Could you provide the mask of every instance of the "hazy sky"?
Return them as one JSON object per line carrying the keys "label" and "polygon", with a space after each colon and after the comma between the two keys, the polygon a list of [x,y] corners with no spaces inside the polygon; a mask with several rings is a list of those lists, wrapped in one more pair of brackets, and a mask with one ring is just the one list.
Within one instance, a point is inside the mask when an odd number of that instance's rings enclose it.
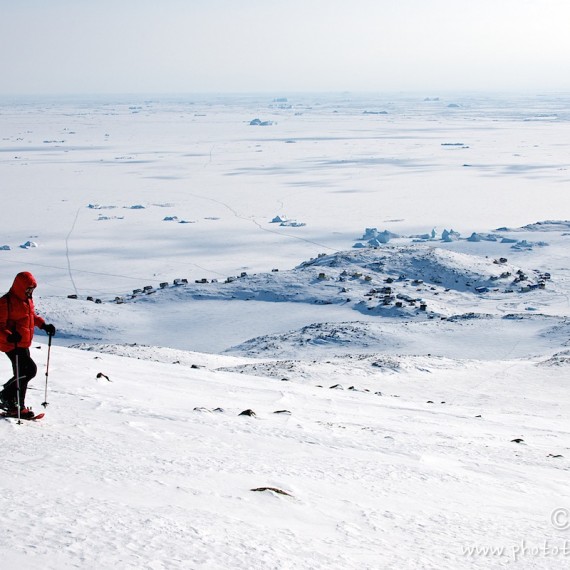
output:
{"label": "hazy sky", "polygon": [[520,90],[535,92],[570,89],[570,0],[0,0],[0,94],[89,93],[168,93],[213,92],[373,91]]}

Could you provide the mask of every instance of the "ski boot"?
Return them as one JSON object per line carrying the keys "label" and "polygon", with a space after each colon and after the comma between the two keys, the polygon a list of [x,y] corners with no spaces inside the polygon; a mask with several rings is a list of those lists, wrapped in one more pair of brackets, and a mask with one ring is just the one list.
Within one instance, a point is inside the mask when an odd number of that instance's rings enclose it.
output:
{"label": "ski boot", "polygon": [[9,417],[16,418],[20,417],[22,419],[30,419],[34,418],[35,414],[30,408],[24,407],[20,409],[18,414],[18,407],[12,407],[5,412],[5,417]]}

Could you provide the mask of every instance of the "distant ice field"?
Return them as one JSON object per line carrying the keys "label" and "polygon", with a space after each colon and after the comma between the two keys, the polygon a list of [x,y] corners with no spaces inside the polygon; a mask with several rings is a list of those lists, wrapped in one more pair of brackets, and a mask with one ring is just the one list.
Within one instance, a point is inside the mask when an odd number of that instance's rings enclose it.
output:
{"label": "distant ice field", "polygon": [[[410,278],[426,279],[424,290],[413,293],[429,305],[426,313],[434,320],[468,312],[491,313],[496,320],[509,313],[540,314],[563,318],[569,314],[568,226],[528,226],[535,222],[570,219],[569,122],[568,97],[556,95],[517,97],[478,95],[399,96],[294,94],[223,97],[69,99],[6,101],[0,103],[0,174],[4,189],[0,237],[0,290],[8,290],[17,271],[32,270],[39,282],[36,298],[39,310],[59,325],[58,342],[66,344],[87,340],[154,344],[196,351],[217,352],[241,346],[251,338],[277,335],[269,344],[284,343],[291,352],[313,349],[296,345],[304,327],[312,323],[372,323],[392,331],[387,345],[379,329],[377,342],[362,342],[358,334],[340,347],[352,351],[377,350],[434,353],[418,328],[411,336],[400,330],[403,319],[381,321],[384,313],[366,301],[366,291],[380,286],[387,273],[353,289],[331,282],[334,291],[322,297],[311,279],[290,280],[291,270],[310,260],[363,246],[367,228],[391,236],[390,245],[413,245],[416,236],[436,235],[438,240],[423,245],[469,256],[460,269],[464,279],[486,259],[506,257],[514,270],[553,272],[553,281],[544,292],[510,296],[501,291],[478,296],[461,292],[451,298],[420,271],[421,260],[409,266]],[[264,283],[250,296],[234,298],[207,290],[200,295],[153,303],[112,304],[116,297],[128,299],[134,290],[174,283],[175,279],[218,281],[265,273],[284,276],[274,298],[258,298]],[[470,334],[470,327],[455,326],[441,354],[493,358],[551,348],[531,332],[519,343],[519,325],[503,321],[490,335]],[[304,302],[280,302],[296,287],[303,289]],[[443,232],[462,237],[443,244]],[[445,327],[430,323],[436,334],[445,336]],[[496,336],[503,326],[509,331],[499,343]],[[466,240],[473,233],[486,237],[481,241]],[[67,295],[77,295],[81,301],[74,306]],[[85,303],[86,298],[101,299],[103,304]],[[513,242],[532,244],[515,250]]]}
{"label": "distant ice field", "polygon": [[[521,98],[478,96],[364,96],[344,95],[314,95],[169,98],[3,102],[0,108],[0,175],[4,185],[1,242],[12,250],[0,252],[0,287],[8,288],[14,271],[24,266],[36,272],[41,284],[40,294],[120,294],[136,286],[182,277],[193,279],[290,268],[318,253],[350,248],[366,226],[404,234],[452,228],[464,234],[504,226],[517,227],[539,220],[558,219],[570,209],[569,182],[568,100],[556,95]],[[269,222],[278,214],[300,225],[284,226]],[[37,244],[38,248],[20,249],[28,240]],[[257,118],[268,125],[250,125]]]}

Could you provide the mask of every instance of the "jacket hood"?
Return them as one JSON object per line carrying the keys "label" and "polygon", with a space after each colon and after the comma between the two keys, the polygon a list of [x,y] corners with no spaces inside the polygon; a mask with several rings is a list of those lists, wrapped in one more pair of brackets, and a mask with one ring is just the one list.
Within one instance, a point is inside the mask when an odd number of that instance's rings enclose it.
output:
{"label": "jacket hood", "polygon": [[30,287],[36,287],[37,285],[36,279],[34,277],[30,272],[21,272],[16,275],[13,285],[10,290],[14,295],[21,299],[26,299],[26,289]]}

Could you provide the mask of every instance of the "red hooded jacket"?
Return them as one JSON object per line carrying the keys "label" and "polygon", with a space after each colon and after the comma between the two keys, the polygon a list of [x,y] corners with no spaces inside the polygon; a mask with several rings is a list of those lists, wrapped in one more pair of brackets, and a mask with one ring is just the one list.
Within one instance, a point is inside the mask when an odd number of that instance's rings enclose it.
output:
{"label": "red hooded jacket", "polygon": [[35,313],[33,299],[25,294],[28,287],[37,287],[37,282],[30,272],[21,272],[15,277],[14,282],[8,293],[0,298],[0,351],[8,352],[16,348],[16,344],[8,342],[7,336],[16,331],[21,335],[21,340],[17,343],[17,347],[29,348],[32,342],[35,327],[43,328],[45,321]]}

